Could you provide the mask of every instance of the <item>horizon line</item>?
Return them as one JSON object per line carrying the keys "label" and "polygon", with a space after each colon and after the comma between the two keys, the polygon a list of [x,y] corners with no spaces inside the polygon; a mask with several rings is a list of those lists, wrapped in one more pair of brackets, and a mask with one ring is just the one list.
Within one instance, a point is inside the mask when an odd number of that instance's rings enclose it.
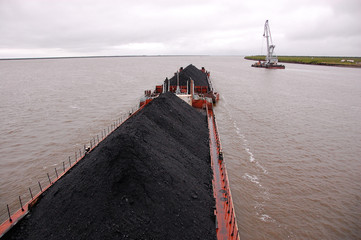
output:
{"label": "horizon line", "polygon": [[[157,54],[153,55],[143,54],[141,55],[101,55],[79,56],[61,56],[39,57],[16,57],[0,58],[0,60],[25,60],[58,59],[63,59],[84,58],[110,58],[125,57],[123,58],[130,57],[188,57],[198,57],[196,56],[204,57],[208,56],[209,57],[236,57],[257,56],[266,56],[264,55],[243,55],[245,54],[229,55],[225,54],[225,55],[200,54],[187,54],[181,55],[183,54]],[[289,56],[296,57],[342,57],[347,58],[345,57],[354,58],[360,58],[360,56],[335,56],[315,55],[277,55],[277,57],[291,57]]]}

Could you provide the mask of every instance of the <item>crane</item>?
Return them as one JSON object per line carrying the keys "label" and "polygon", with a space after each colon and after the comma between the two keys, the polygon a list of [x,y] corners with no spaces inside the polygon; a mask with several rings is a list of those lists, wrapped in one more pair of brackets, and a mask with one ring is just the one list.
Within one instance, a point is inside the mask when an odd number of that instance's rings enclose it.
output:
{"label": "crane", "polygon": [[272,41],[271,33],[270,28],[268,22],[268,20],[266,20],[264,28],[264,32],[263,36],[266,38],[267,42],[267,49],[266,64],[277,64],[278,60],[276,56],[273,56],[273,53],[275,46]]}
{"label": "crane", "polygon": [[262,61],[260,60],[250,66],[260,68],[275,69],[285,69],[285,66],[280,64],[278,64],[278,58],[275,56],[273,54],[275,46],[272,41],[272,38],[270,29],[269,24],[267,19],[264,26],[264,32],[263,37],[265,37],[267,41],[267,54],[266,58],[264,62],[260,62]]}

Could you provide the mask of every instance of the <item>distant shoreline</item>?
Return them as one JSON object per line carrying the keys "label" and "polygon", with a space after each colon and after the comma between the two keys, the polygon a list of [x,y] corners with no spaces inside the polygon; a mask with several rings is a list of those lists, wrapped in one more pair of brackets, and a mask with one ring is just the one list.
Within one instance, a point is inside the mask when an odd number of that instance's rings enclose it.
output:
{"label": "distant shoreline", "polygon": [[[329,66],[338,67],[361,68],[361,57],[335,57],[313,56],[278,56],[278,61],[284,63],[290,63],[312,65]],[[148,57],[192,57],[229,56],[227,55],[115,55],[113,56],[80,56],[58,57],[34,57],[12,58],[0,58],[0,61],[4,61],[29,60],[41,60],[74,59],[97,58],[125,58]],[[266,56],[262,55],[246,56],[238,55],[228,55],[235,57],[243,57],[247,60],[258,61],[264,61]],[[346,62],[348,60],[352,60],[355,62]],[[342,63],[341,60],[346,60]]]}
{"label": "distant shoreline", "polygon": [[191,56],[196,57],[198,56],[201,57],[213,56],[211,55],[116,55],[112,56],[79,56],[59,57],[33,57],[13,58],[0,58],[0,62],[2,60],[33,60],[60,59],[67,59],[86,58],[124,58],[143,57],[193,57]]}
{"label": "distant shoreline", "polygon": [[[329,57],[307,56],[278,56],[278,61],[284,63],[306,64],[307,65],[316,65],[327,66],[340,67],[361,68],[361,57]],[[244,59],[248,60],[259,61],[263,61],[265,60],[265,56],[259,55],[255,56],[245,56]]]}
{"label": "distant shoreline", "polygon": [[83,58],[106,58],[123,57],[144,57],[140,55],[139,56],[135,55],[134,56],[130,55],[128,56],[81,56],[63,57],[32,57],[14,58],[0,58],[0,60],[40,60],[45,59],[43,60],[50,59],[66,59]]}

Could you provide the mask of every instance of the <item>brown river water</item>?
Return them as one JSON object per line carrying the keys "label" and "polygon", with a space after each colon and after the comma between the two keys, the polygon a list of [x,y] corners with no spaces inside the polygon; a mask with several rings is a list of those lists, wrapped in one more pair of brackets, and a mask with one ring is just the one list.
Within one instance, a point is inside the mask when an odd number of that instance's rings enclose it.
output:
{"label": "brown river water", "polygon": [[44,187],[48,182],[47,173],[54,179],[56,167],[60,173],[70,157],[73,163],[76,153],[110,126],[136,106],[144,90],[153,89],[155,84],[161,84],[166,77],[171,77],[178,68],[192,63],[199,68],[203,66],[210,71],[214,88],[220,93],[221,99],[215,110],[230,181],[241,239],[361,239],[361,69],[286,64],[286,70],[271,70],[251,68],[252,61],[245,60],[241,57],[226,57],[193,56],[189,57],[142,57],[4,60],[0,61],[0,221],[7,219],[7,203],[13,213],[20,208],[18,199],[20,195],[24,202],[30,199],[29,186],[34,194],[39,191],[38,180]]}

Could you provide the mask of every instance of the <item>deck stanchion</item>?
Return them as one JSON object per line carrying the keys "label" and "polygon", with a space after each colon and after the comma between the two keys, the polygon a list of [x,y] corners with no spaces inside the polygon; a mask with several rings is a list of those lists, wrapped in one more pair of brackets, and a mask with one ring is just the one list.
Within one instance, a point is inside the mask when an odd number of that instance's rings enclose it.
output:
{"label": "deck stanchion", "polygon": [[58,174],[56,168],[55,169],[56,176],[58,179]]}
{"label": "deck stanchion", "polygon": [[233,212],[233,208],[231,211],[231,219],[229,223],[230,225],[232,222]]}
{"label": "deck stanchion", "polygon": [[92,140],[90,140],[90,149],[92,149]]}
{"label": "deck stanchion", "polygon": [[[69,159],[69,169],[71,166],[71,162],[70,155],[68,161]],[[75,152],[75,154],[76,154],[76,153]],[[76,159],[76,158],[75,157],[75,159]]]}
{"label": "deck stanchion", "polygon": [[7,209],[10,223],[11,222],[12,222],[10,211],[8,204],[7,205]]}
{"label": "deck stanchion", "polygon": [[32,199],[33,199],[33,195],[30,187],[29,186],[29,191]]}
{"label": "deck stanchion", "polygon": [[[79,157],[80,159],[82,154],[81,153],[81,149],[79,149]],[[77,162],[77,159],[76,160]]]}
{"label": "deck stanchion", "polygon": [[40,182],[38,180],[39,187],[41,192],[42,192],[42,188]]}
{"label": "deck stanchion", "polygon": [[234,236],[234,232],[235,224],[235,218],[234,221],[232,231],[231,236]]}
{"label": "deck stanchion", "polygon": [[[228,214],[232,214],[231,210],[232,211],[233,211],[231,207],[231,203],[229,202],[230,203],[226,205],[228,205],[226,209]],[[228,210],[227,211],[227,209],[228,209]]]}
{"label": "deck stanchion", "polygon": [[52,184],[52,182],[51,182],[49,174],[47,172],[48,179],[50,184]]}
{"label": "deck stanchion", "polygon": [[63,160],[63,172],[65,172],[65,162]]}
{"label": "deck stanchion", "polygon": [[24,211],[23,205],[22,204],[21,197],[19,195],[19,200],[22,212],[23,211]]}

